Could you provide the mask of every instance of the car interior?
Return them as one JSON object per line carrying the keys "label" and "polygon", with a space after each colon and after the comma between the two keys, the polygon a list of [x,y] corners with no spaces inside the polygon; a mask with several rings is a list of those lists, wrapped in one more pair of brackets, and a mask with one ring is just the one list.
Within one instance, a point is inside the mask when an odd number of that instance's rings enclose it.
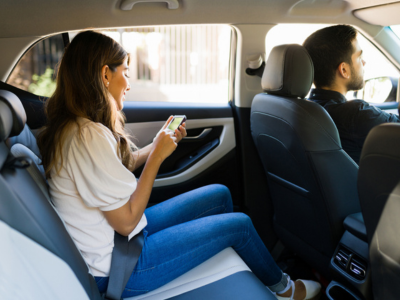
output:
{"label": "car interior", "polygon": [[[78,32],[88,29],[97,30],[115,39],[131,52],[131,95],[124,103],[125,126],[138,148],[148,145],[170,115],[186,115],[188,135],[161,167],[153,186],[149,206],[204,185],[218,183],[227,186],[231,192],[235,211],[248,214],[261,238],[280,268],[292,277],[316,280],[322,284],[324,293],[321,299],[346,300],[398,299],[400,274],[400,245],[396,235],[399,231],[399,188],[400,124],[385,124],[375,127],[368,136],[358,165],[343,151],[336,125],[322,106],[306,99],[313,84],[314,68],[310,57],[301,42],[318,28],[339,24],[353,25],[358,31],[360,43],[367,53],[364,90],[346,95],[347,99],[363,99],[382,110],[398,115],[400,64],[400,2],[389,0],[241,0],[128,0],[12,1],[0,0],[0,160],[0,299],[107,299],[98,290],[95,280],[51,201],[35,137],[46,122],[44,104],[54,88],[56,71],[64,49]],[[195,268],[160,288],[130,299],[276,299],[232,248],[227,248]],[[133,173],[139,179],[142,168]]]}

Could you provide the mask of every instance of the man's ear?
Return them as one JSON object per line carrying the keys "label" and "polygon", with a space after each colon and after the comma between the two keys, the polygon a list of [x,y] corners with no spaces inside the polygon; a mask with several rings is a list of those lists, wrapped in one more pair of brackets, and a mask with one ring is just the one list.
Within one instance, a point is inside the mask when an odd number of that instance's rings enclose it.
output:
{"label": "man's ear", "polygon": [[109,86],[109,80],[111,79],[110,77],[111,73],[109,68],[108,65],[104,65],[101,70],[101,74],[104,85],[107,87]]}
{"label": "man's ear", "polygon": [[350,65],[347,63],[343,62],[338,66],[337,70],[339,75],[344,79],[350,79],[350,74],[351,76],[350,69]]}

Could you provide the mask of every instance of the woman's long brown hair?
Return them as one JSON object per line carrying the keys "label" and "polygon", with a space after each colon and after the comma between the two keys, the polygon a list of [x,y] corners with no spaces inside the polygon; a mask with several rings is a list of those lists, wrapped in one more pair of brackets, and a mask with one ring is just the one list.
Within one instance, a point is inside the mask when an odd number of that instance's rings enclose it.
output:
{"label": "woman's long brown hair", "polygon": [[42,160],[47,178],[49,178],[51,169],[55,167],[57,174],[61,169],[63,164],[62,147],[70,124],[77,121],[77,117],[86,118],[94,122],[100,123],[110,129],[117,142],[117,150],[124,166],[129,169],[133,168],[135,162],[130,150],[135,147],[124,130],[125,117],[116,107],[115,101],[105,86],[101,74],[102,67],[106,65],[114,72],[118,66],[122,64],[129,54],[116,42],[109,37],[95,31],[86,31],[78,34],[67,48],[60,63],[56,81],[57,85],[55,92],[46,102],[45,111],[47,118],[47,124],[38,137],[38,145],[42,156]]}

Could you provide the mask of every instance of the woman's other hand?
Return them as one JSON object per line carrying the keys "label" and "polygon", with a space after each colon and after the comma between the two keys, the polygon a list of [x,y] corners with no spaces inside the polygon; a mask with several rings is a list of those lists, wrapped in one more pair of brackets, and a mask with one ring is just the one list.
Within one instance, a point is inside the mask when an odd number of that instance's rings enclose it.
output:
{"label": "woman's other hand", "polygon": [[182,123],[184,124],[180,125],[178,129],[175,129],[175,136],[177,139],[176,138],[176,143],[179,143],[182,139],[183,138],[187,136],[186,127],[186,123]]}

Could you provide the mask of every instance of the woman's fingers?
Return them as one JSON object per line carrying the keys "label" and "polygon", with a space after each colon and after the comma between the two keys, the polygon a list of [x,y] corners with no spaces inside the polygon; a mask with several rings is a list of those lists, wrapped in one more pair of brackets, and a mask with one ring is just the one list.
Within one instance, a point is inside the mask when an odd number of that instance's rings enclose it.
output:
{"label": "woman's fingers", "polygon": [[181,141],[183,138],[187,136],[187,133],[185,127],[185,123],[183,123],[179,128],[175,130],[175,135],[177,138],[177,142]]}
{"label": "woman's fingers", "polygon": [[180,130],[176,129],[175,128],[175,132],[176,142],[178,143],[183,137]]}
{"label": "woman's fingers", "polygon": [[166,129],[171,120],[172,120],[173,116],[171,115],[166,122],[162,128],[162,130]]}
{"label": "woman's fingers", "polygon": [[182,135],[182,138],[187,136],[186,127],[186,123],[183,123],[179,128],[180,131]]}

